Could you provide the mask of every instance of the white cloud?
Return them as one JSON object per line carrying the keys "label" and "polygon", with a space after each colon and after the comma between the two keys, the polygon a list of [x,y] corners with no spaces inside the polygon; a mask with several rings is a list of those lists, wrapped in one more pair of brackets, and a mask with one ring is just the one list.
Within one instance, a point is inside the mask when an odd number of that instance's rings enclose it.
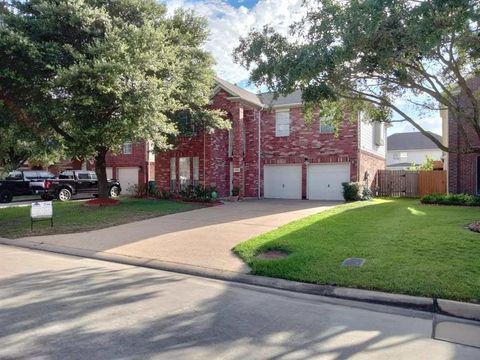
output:
{"label": "white cloud", "polygon": [[211,52],[217,63],[215,67],[218,76],[230,82],[239,82],[247,80],[249,76],[248,71],[239,65],[233,62],[232,53],[234,49],[239,43],[240,37],[245,36],[253,29],[261,29],[265,25],[270,24],[278,31],[284,34],[288,32],[289,27],[292,23],[301,19],[305,12],[301,7],[302,0],[260,0],[251,10],[244,6],[236,8],[221,0],[207,0],[203,1],[187,0],[167,0],[166,3],[170,11],[180,7],[192,8],[199,15],[208,18],[211,35],[205,49]]}
{"label": "white cloud", "polygon": [[[232,53],[234,49],[239,43],[240,37],[245,36],[253,29],[261,29],[266,25],[272,25],[279,33],[288,34],[289,26],[294,22],[299,21],[305,14],[305,9],[301,7],[303,0],[259,0],[255,6],[249,9],[243,5],[237,8],[232,6],[223,0],[164,0],[170,12],[180,7],[193,9],[199,15],[207,18],[209,22],[210,37],[204,48],[211,52],[216,61],[215,70],[218,76],[230,82],[237,83],[241,86],[255,92],[255,87],[248,86],[247,81],[249,77],[248,71],[239,65],[233,62]],[[425,101],[414,96],[407,97],[396,100],[397,105],[407,112],[425,128],[441,135],[441,120],[438,112],[420,113],[407,99]],[[409,132],[414,131],[413,126],[407,122],[397,123],[389,130],[389,134],[396,132]]]}

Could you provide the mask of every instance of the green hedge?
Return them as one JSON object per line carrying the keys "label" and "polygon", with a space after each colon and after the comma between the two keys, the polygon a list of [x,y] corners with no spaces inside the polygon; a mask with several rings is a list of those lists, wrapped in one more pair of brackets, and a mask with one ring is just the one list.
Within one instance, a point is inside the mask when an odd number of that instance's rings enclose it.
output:
{"label": "green hedge", "polygon": [[423,196],[420,200],[422,204],[428,204],[451,205],[464,206],[480,206],[480,196],[476,196],[465,194],[431,194]]}

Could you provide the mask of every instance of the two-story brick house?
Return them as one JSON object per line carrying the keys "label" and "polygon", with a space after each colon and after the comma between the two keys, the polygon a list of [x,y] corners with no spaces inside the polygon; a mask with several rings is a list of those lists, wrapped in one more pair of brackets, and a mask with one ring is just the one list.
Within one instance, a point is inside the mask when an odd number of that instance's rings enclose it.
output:
{"label": "two-story brick house", "polygon": [[367,181],[369,186],[373,185],[377,170],[385,168],[385,127],[380,123],[372,123],[364,120],[352,121],[346,117],[337,137],[332,128],[318,120],[309,125],[305,124],[300,91],[274,100],[271,94],[254,94],[221,79],[217,79],[210,106],[226,111],[232,122],[232,130],[198,131],[195,135],[179,138],[175,150],[155,155],[155,179],[159,188],[178,189],[185,185],[198,183],[216,187],[220,196],[228,196],[234,187],[239,187],[241,197],[338,200],[342,199],[342,181]]}
{"label": "two-story brick house", "polygon": [[[304,121],[300,91],[276,99],[269,93],[255,94],[219,78],[213,91],[210,107],[225,110],[232,123],[232,130],[197,131],[188,136],[178,138],[174,150],[155,154],[148,141],[124,143],[121,154],[107,156],[107,177],[118,179],[125,190],[136,184],[144,184],[155,179],[158,188],[176,190],[190,184],[200,184],[216,187],[220,197],[230,196],[233,187],[239,187],[241,197],[261,197],[272,198],[342,200],[342,182],[349,181],[367,182],[373,188],[377,169],[385,169],[385,127],[379,123],[373,123],[360,119],[345,118],[338,135],[334,134],[333,129],[319,119],[308,125]],[[88,168],[93,168],[93,163],[87,163]]]}

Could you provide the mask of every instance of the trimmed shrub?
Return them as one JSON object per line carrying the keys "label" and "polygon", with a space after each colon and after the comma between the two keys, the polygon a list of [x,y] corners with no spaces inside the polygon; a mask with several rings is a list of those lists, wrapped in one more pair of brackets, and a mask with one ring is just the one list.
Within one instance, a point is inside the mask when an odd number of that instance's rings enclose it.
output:
{"label": "trimmed shrub", "polygon": [[162,199],[167,200],[172,198],[173,197],[173,193],[167,189],[156,189],[158,190],[154,194],[157,199]]}
{"label": "trimmed shrub", "polygon": [[343,190],[343,196],[346,202],[347,201],[358,201],[362,199],[361,192],[361,185],[355,182],[344,182],[343,184],[342,182]]}
{"label": "trimmed shrub", "polygon": [[210,186],[205,187],[200,184],[196,186],[189,186],[179,192],[179,194],[183,200],[187,201],[200,202],[212,202],[212,193],[217,191],[215,187],[208,187]]}
{"label": "trimmed shrub", "polygon": [[426,204],[451,205],[456,206],[480,206],[480,197],[467,194],[429,194],[424,196],[420,199],[421,203]]}

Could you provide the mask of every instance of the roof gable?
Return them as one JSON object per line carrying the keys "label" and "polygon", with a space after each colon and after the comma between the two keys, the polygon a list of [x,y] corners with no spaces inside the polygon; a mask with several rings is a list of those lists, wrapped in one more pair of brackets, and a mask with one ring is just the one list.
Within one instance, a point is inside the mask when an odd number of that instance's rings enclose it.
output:
{"label": "roof gable", "polygon": [[[438,149],[437,145],[432,141],[421,133],[419,132],[409,132],[407,133],[396,133],[391,135],[387,137],[387,150],[415,150]],[[440,135],[430,132],[428,132],[441,142],[442,138]]]}
{"label": "roof gable", "polygon": [[[300,90],[297,90],[292,93],[285,96],[280,96],[275,99],[274,94],[270,92],[258,94],[255,94],[238,86],[215,76],[215,81],[217,85],[217,90],[222,89],[232,96],[244,101],[252,105],[260,107],[271,107],[293,105],[299,105],[303,103],[302,98],[302,94]],[[216,94],[215,90],[213,95]]]}

